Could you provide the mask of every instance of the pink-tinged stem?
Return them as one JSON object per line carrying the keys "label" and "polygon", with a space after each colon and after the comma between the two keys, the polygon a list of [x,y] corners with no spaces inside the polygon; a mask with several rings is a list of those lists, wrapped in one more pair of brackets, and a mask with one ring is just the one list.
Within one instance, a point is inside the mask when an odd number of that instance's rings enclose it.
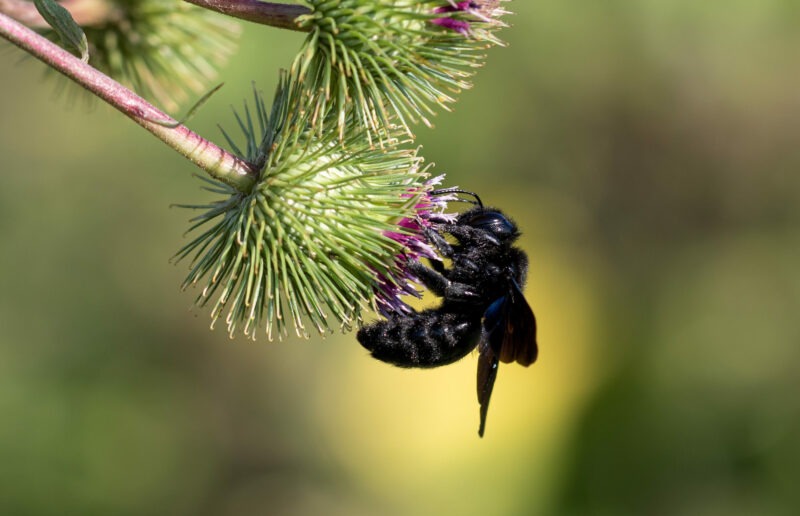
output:
{"label": "pink-tinged stem", "polygon": [[50,41],[5,15],[0,13],[0,35],[6,39],[76,82],[117,109],[194,163],[216,179],[226,183],[243,192],[248,192],[254,184],[257,172],[249,164],[181,125],[166,128],[163,124],[175,124],[175,120],[128,89]]}
{"label": "pink-tinged stem", "polygon": [[247,21],[287,29],[305,32],[309,30],[298,26],[294,20],[299,16],[312,13],[310,9],[304,6],[263,2],[256,0],[184,0],[188,3]]}

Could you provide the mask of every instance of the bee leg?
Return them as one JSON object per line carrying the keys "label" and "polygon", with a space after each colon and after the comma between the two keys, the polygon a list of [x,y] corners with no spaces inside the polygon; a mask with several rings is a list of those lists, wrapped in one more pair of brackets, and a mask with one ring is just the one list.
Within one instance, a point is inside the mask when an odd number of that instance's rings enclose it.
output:
{"label": "bee leg", "polygon": [[460,241],[470,240],[471,241],[481,242],[482,241],[493,246],[500,246],[500,240],[488,231],[481,229],[469,226],[453,224],[444,224],[438,227],[440,230],[453,236]]}
{"label": "bee leg", "polygon": [[446,258],[452,258],[454,252],[452,247],[441,234],[429,227],[425,227],[423,230],[424,234],[427,239],[436,249],[440,254]]}
{"label": "bee leg", "polygon": [[438,296],[443,297],[445,296],[445,291],[451,282],[441,273],[426,266],[418,261],[414,261],[407,263],[408,270],[418,278],[422,284]]}
{"label": "bee leg", "polygon": [[444,275],[446,271],[445,267],[442,261],[434,260],[430,260],[430,265],[432,269],[439,273]]}
{"label": "bee leg", "polygon": [[408,264],[408,269],[432,292],[438,296],[452,300],[464,301],[477,299],[481,296],[472,290],[471,286],[462,283],[454,282],[448,279],[441,273],[428,267],[417,261],[413,261]]}

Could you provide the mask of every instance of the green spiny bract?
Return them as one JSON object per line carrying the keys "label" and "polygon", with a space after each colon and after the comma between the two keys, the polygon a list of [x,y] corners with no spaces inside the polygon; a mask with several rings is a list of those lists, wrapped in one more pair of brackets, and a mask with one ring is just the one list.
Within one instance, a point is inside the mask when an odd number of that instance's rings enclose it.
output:
{"label": "green spiny bract", "polygon": [[[188,4],[180,0],[105,0],[98,7],[103,9],[102,15],[83,27],[89,46],[89,64],[144,96],[156,101],[166,109],[172,111],[189,98],[189,93],[205,92],[216,77],[216,70],[234,53],[240,29],[238,23],[216,13]],[[44,35],[51,39],[58,40],[53,30],[44,30]]]}
{"label": "green spiny bract", "polygon": [[[248,108],[237,118],[248,140],[245,152],[232,145],[244,160],[259,164],[260,178],[251,192],[240,192],[226,185],[205,179],[222,198],[206,205],[188,207],[204,210],[191,229],[202,232],[177,253],[178,259],[192,255],[192,265],[183,287],[204,282],[196,304],[207,305],[213,298],[212,319],[224,318],[231,336],[238,330],[255,339],[258,327],[263,326],[269,338],[286,336],[288,327],[293,326],[298,335],[306,335],[308,322],[320,332],[330,329],[333,320],[346,330],[359,321],[363,308],[375,308],[376,278],[401,278],[396,258],[405,247],[389,234],[407,230],[398,226],[398,221],[414,217],[419,198],[429,189],[423,182],[427,175],[415,150],[389,145],[381,149],[370,146],[362,132],[346,135],[342,142],[336,134],[318,134],[310,124],[315,114],[301,109],[308,102],[303,92],[283,78],[269,115],[260,96],[256,95],[254,116]],[[383,141],[397,143],[392,134],[386,134]]]}
{"label": "green spiny bract", "polygon": [[[320,92],[314,99],[321,113],[329,109],[337,115],[333,119],[342,138],[350,119],[366,129],[370,138],[396,122],[410,134],[409,124],[420,121],[430,126],[429,118],[440,105],[444,109],[455,100],[454,95],[470,86],[469,78],[482,63],[485,49],[501,42],[492,34],[503,25],[497,18],[505,12],[499,8],[500,0],[476,0],[474,9],[462,9],[444,0],[306,0],[314,12],[298,18],[298,26],[311,31],[293,65],[293,72],[312,92]],[[466,24],[467,30],[453,30],[440,23],[444,16]]]}

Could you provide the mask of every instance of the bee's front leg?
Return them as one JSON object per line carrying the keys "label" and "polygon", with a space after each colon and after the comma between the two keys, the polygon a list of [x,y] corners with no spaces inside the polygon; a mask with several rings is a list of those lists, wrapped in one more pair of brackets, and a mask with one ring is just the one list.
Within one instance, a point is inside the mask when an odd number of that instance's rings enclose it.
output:
{"label": "bee's front leg", "polygon": [[460,301],[466,301],[478,299],[480,296],[472,287],[466,284],[451,281],[442,274],[428,267],[417,261],[413,261],[408,264],[408,269],[432,292],[438,296],[451,300]]}
{"label": "bee's front leg", "polygon": [[453,224],[442,224],[438,229],[443,232],[451,235],[461,242],[468,241],[473,241],[477,243],[482,243],[493,246],[500,246],[500,240],[490,232],[486,230],[465,225]]}

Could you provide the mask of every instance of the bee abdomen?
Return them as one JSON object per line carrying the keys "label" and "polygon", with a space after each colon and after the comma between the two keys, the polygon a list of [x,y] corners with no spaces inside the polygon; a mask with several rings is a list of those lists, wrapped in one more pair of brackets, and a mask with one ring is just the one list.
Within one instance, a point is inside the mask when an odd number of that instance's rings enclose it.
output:
{"label": "bee abdomen", "polygon": [[476,347],[480,333],[480,319],[460,314],[435,310],[426,310],[413,317],[399,317],[374,323],[361,328],[358,332],[357,339],[376,359],[402,367],[435,367],[451,363],[461,358]]}

